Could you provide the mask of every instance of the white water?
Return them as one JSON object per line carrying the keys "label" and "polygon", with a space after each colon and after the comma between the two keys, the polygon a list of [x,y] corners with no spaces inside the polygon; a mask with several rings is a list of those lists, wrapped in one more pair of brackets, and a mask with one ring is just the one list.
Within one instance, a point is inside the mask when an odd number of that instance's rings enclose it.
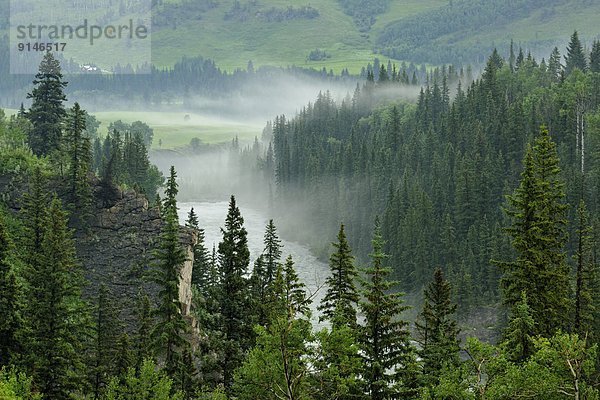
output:
{"label": "white water", "polygon": [[[281,238],[283,247],[282,252],[282,262],[291,254],[295,264],[295,268],[300,278],[306,286],[307,295],[312,296],[312,310],[313,328],[319,329],[327,325],[318,323],[318,313],[316,308],[325,294],[326,289],[323,284],[329,273],[328,265],[318,260],[306,246]],[[221,228],[224,224],[228,209],[228,202],[197,202],[179,203],[179,215],[180,223],[184,223],[192,206],[198,216],[200,228],[205,230],[205,245],[211,252],[213,244],[218,250],[218,243],[222,239]],[[255,260],[262,252],[264,248],[263,239],[265,228],[269,219],[259,211],[239,206],[244,222],[244,226],[248,233],[248,244],[251,255],[251,268]],[[276,226],[278,221],[274,221]]]}

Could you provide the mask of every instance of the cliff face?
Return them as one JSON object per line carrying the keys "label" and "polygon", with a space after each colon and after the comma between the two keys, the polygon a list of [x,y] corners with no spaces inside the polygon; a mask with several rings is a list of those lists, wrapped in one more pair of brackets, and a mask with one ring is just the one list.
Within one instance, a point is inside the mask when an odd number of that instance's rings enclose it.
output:
{"label": "cliff face", "polygon": [[[95,213],[89,224],[89,229],[77,232],[76,246],[79,259],[84,268],[86,278],[90,283],[86,292],[93,300],[101,283],[106,284],[114,294],[117,304],[121,308],[123,320],[131,327],[135,319],[134,313],[140,289],[144,291],[154,300],[159,289],[155,284],[148,282],[145,276],[152,266],[153,260],[153,251],[157,247],[163,223],[158,208],[150,208],[146,199],[132,190],[123,191],[115,190],[111,201],[99,201],[95,207]],[[193,264],[193,247],[197,239],[194,231],[181,227],[180,240],[188,257],[181,270],[179,289],[179,299],[182,304],[182,313],[188,317],[192,302],[191,280]],[[101,189],[97,186],[94,193],[98,194]]]}

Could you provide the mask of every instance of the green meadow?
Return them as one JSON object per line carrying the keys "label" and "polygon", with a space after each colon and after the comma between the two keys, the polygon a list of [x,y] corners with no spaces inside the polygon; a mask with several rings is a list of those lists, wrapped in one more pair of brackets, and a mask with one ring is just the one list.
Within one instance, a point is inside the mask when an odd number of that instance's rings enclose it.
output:
{"label": "green meadow", "polygon": [[[193,138],[199,138],[202,143],[213,144],[228,142],[237,136],[241,142],[247,142],[253,140],[256,135],[260,136],[263,128],[259,125],[218,119],[197,114],[180,112],[143,112],[110,111],[92,113],[101,123],[99,134],[103,137],[107,132],[108,127],[111,122],[120,120],[126,123],[131,123],[135,121],[142,121],[154,129],[154,135],[153,148],[171,149],[188,145]],[[189,120],[186,120],[185,116],[189,114]]]}

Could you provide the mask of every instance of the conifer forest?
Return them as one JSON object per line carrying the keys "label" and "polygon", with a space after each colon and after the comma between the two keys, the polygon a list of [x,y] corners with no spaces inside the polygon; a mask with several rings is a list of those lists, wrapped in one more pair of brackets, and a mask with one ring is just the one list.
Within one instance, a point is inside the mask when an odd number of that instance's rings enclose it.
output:
{"label": "conifer forest", "polygon": [[[431,10],[395,21],[396,2],[369,0],[328,0],[318,4],[284,1],[155,1],[151,3],[154,40],[161,47],[169,32],[185,32],[189,20],[207,24],[223,6],[226,14],[218,23],[274,30],[273,42],[284,26],[316,23],[336,10],[348,28],[373,41],[371,60],[341,59],[335,48],[314,42],[304,65],[282,58],[276,63],[244,61],[244,67],[219,66],[219,61],[193,52],[167,66],[157,63],[144,72],[124,63],[99,73],[77,74],[78,61],[44,50],[35,75],[9,73],[7,21],[0,22],[0,255],[0,399],[211,400],[600,399],[600,33],[572,30],[558,42],[517,40],[443,48],[440,35],[464,35],[487,23],[494,29],[523,15],[562,7],[563,1],[429,1]],[[120,1],[121,16],[138,3]],[[256,52],[268,51],[260,39]]]}

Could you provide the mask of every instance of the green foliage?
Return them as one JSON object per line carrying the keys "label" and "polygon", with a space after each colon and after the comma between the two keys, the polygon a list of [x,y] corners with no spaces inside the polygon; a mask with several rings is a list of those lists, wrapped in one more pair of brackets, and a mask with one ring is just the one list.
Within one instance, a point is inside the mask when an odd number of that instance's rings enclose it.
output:
{"label": "green foliage", "polygon": [[567,53],[565,56],[566,65],[565,63],[565,74],[568,75],[572,73],[576,68],[583,72],[587,71],[587,63],[586,56],[583,50],[583,47],[579,38],[577,31],[575,31],[571,37],[571,39],[567,48]]}
{"label": "green foliage", "polygon": [[252,324],[253,316],[251,310],[250,295],[248,281],[246,277],[250,255],[248,247],[247,232],[243,226],[244,220],[236,203],[233,195],[230,200],[228,212],[225,223],[225,228],[221,229],[223,238],[218,247],[221,281],[219,298],[221,303],[220,310],[222,325],[224,356],[222,362],[223,382],[227,391],[232,387],[234,370],[240,365],[243,359],[243,353],[251,347],[253,341]]}
{"label": "green foliage", "polygon": [[205,241],[204,230],[199,228],[198,218],[193,208],[189,212],[186,222],[186,226],[195,230],[197,237],[197,242],[194,246],[193,250],[194,254],[192,277],[192,284],[197,285],[203,295],[207,295],[210,288],[216,285],[217,274],[210,262],[210,256],[209,251],[205,246]]}
{"label": "green foliage", "polygon": [[333,326],[330,330],[324,329],[316,334],[317,342],[313,363],[315,371],[311,377],[313,381],[311,385],[318,394],[317,398],[326,399],[364,399],[363,386],[360,378],[364,365],[359,352],[360,347],[357,345],[355,333],[345,325]]}
{"label": "green foliage", "polygon": [[171,394],[173,383],[165,374],[159,371],[154,363],[149,360],[144,360],[138,373],[134,368],[130,368],[124,378],[123,383],[114,377],[108,386],[105,400],[181,400],[184,398],[182,393]]}
{"label": "green foliage", "polygon": [[79,220],[84,220],[89,216],[92,200],[92,195],[88,175],[92,159],[90,137],[85,133],[86,127],[86,115],[85,111],[81,109],[78,103],[76,103],[66,116],[66,126],[64,138],[64,145],[69,158],[69,196],[73,207],[77,212],[77,216]]}
{"label": "green foliage", "polygon": [[176,386],[180,385],[184,377],[181,373],[183,360],[182,354],[190,346],[186,336],[189,326],[182,316],[183,309],[179,299],[179,291],[180,271],[186,259],[186,255],[180,242],[179,235],[179,228],[176,197],[178,191],[175,168],[171,166],[171,171],[166,190],[162,208],[164,223],[161,233],[159,246],[155,253],[156,265],[151,278],[160,288],[158,294],[159,299],[158,306],[154,312],[156,322],[151,332],[152,344],[157,356],[165,359],[165,372],[174,379]]}
{"label": "green foliage", "polygon": [[451,295],[452,290],[450,283],[445,279],[442,271],[438,268],[434,273],[433,279],[424,292],[425,299],[422,311],[416,323],[418,335],[418,341],[421,347],[419,355],[423,361],[423,375],[428,385],[436,384],[441,373],[445,367],[450,368],[458,363],[459,339],[457,338],[459,329],[453,315],[456,310],[456,304],[452,304]]}
{"label": "green foliage", "polygon": [[508,325],[505,330],[504,335],[504,340],[502,345],[508,359],[514,362],[523,362],[532,354],[534,349],[533,342],[533,336],[535,322],[531,315],[531,311],[527,302],[526,292],[522,292],[522,299],[514,306]]}
{"label": "green foliage", "polygon": [[11,253],[16,250],[9,235],[7,227],[5,223],[5,216],[0,212],[0,314],[2,318],[0,322],[0,368],[9,364],[12,358],[18,356],[21,349],[20,340],[17,336],[18,329],[22,322],[21,317],[21,293],[22,289],[18,282],[11,257]]}
{"label": "green foliage", "polygon": [[8,370],[5,368],[0,369],[0,398],[8,400],[41,400],[41,395],[36,393],[32,389],[32,380],[23,373],[12,369]]}
{"label": "green foliage", "polygon": [[[98,398],[104,391],[112,376],[118,376],[116,361],[118,357],[127,357],[128,348],[119,348],[119,338],[121,327],[119,321],[118,309],[114,301],[114,294],[102,283],[99,289],[97,304],[93,314],[95,326],[95,334],[93,346],[93,356],[89,367],[90,373],[90,382],[95,399]],[[121,372],[126,372],[128,367],[120,366]]]}
{"label": "green foliage", "polygon": [[506,230],[512,238],[512,244],[517,254],[517,261],[500,264],[505,272],[502,283],[504,288],[505,302],[512,309],[520,299],[522,291],[526,293],[532,316],[536,322],[534,334],[550,335],[559,329],[569,327],[569,321],[563,316],[568,315],[571,308],[569,273],[564,250],[566,239],[565,227],[566,223],[565,212],[567,207],[564,203],[564,183],[560,175],[556,145],[551,139],[547,129],[542,128],[541,133],[535,140],[533,147],[528,147],[524,162],[520,185],[509,198],[509,207],[505,211],[512,220],[512,225]]}
{"label": "green foliage", "polygon": [[354,260],[344,230],[344,226],[342,223],[338,235],[338,242],[333,244],[335,251],[331,254],[329,263],[331,274],[325,281],[328,289],[318,308],[322,313],[320,320],[327,320],[336,325],[345,325],[354,330],[357,326],[356,315],[356,308],[359,298],[355,284],[355,280],[358,275],[357,271],[354,265]]}
{"label": "green foliage", "polygon": [[285,268],[279,268],[274,284],[274,292],[278,302],[277,312],[273,314],[267,327],[256,326],[256,346],[251,350],[242,366],[236,371],[233,391],[238,399],[277,399],[284,398],[290,400],[310,399],[309,370],[309,358],[312,352],[310,344],[313,339],[307,306],[306,295],[295,271],[291,257],[288,257]]}
{"label": "green foliage", "polygon": [[[35,254],[39,258],[34,265],[30,265],[25,273],[28,302],[23,316],[25,320],[20,334],[26,347],[25,362],[31,371],[35,386],[46,398],[59,399],[68,399],[70,393],[80,387],[83,369],[82,358],[82,347],[84,339],[89,335],[90,320],[88,306],[81,298],[81,290],[83,283],[81,269],[75,258],[75,250],[71,232],[67,227],[67,218],[59,200],[55,198],[51,202],[47,211],[44,210],[42,222],[43,229],[39,248]],[[36,238],[30,238],[31,243],[35,243]],[[31,230],[29,235],[36,235]]]}
{"label": "green foliage", "polygon": [[59,61],[55,59],[52,53],[49,52],[45,54],[35,78],[33,82],[35,86],[27,98],[33,98],[31,107],[27,115],[33,126],[29,136],[29,144],[33,152],[37,155],[45,155],[60,149],[62,133],[62,129],[61,125],[66,115],[63,103],[66,99],[63,90],[66,85],[62,78],[63,78]]}
{"label": "green foliage", "polygon": [[364,288],[362,292],[364,299],[359,305],[365,318],[364,326],[360,327],[358,338],[365,368],[362,374],[366,391],[372,400],[380,400],[399,396],[403,398],[411,398],[416,395],[417,381],[416,353],[411,343],[410,335],[407,322],[401,319],[401,314],[409,308],[403,304],[402,293],[394,293],[393,290],[398,282],[389,280],[391,269],[385,265],[388,256],[383,252],[384,242],[382,237],[379,219],[376,219],[372,242],[371,265],[364,271],[369,279],[363,283]]}
{"label": "green foliage", "polygon": [[115,130],[104,138],[101,148],[99,144],[95,145],[96,149],[94,153],[94,163],[100,170],[101,183],[104,188],[104,196],[110,198],[113,191],[112,186],[116,184],[121,184],[136,188],[146,195],[148,199],[152,199],[156,196],[158,188],[163,184],[164,179],[161,173],[155,165],[150,164],[148,157],[148,151],[140,132],[133,132],[127,131],[122,135],[119,130]]}

